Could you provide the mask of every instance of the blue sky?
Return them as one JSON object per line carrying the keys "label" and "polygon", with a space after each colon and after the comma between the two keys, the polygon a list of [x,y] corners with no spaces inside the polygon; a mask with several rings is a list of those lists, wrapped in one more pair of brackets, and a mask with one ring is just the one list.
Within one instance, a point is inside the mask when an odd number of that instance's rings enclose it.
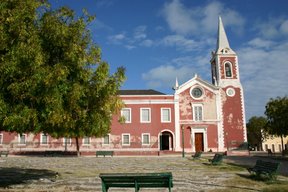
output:
{"label": "blue sky", "polygon": [[273,1],[267,0],[225,0],[221,1],[199,0],[75,0],[49,0],[53,7],[68,6],[80,14],[83,8],[87,9],[90,14],[96,14],[96,19],[89,27],[92,33],[94,42],[102,48],[102,59],[110,64],[112,73],[118,66],[125,66],[127,79],[122,89],[154,89],[169,94],[173,94],[172,86],[174,85],[176,75],[180,84],[186,82],[197,73],[204,80],[211,82],[210,65],[210,59],[211,51],[215,50],[218,24],[218,16],[221,15],[231,48],[238,54],[241,81],[244,89],[245,97],[246,120],[255,115],[259,116],[264,115],[265,107],[270,98],[288,95],[288,0],[282,0]]}

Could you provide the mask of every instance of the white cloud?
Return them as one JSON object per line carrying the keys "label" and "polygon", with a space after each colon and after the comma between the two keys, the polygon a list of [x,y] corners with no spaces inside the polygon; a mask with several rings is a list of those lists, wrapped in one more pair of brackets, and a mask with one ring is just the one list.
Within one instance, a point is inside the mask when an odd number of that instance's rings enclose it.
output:
{"label": "white cloud", "polygon": [[144,40],[139,44],[145,47],[150,47],[154,45],[154,42],[153,41],[149,39],[146,39]]}
{"label": "white cloud", "polygon": [[188,39],[183,36],[179,35],[170,35],[165,37],[161,40],[160,44],[166,46],[171,47],[175,47],[183,51],[190,51],[194,50],[198,48],[200,48],[200,44],[192,39]]}
{"label": "white cloud", "polygon": [[175,83],[175,78],[177,77],[179,81],[179,83],[182,83],[187,81],[191,78],[197,73],[199,74],[201,78],[205,79],[209,78],[210,71],[209,67],[210,65],[206,62],[208,61],[209,63],[209,56],[207,55],[202,56],[198,55],[200,56],[186,56],[173,59],[169,62],[165,64],[158,67],[154,68],[147,72],[142,74],[142,79],[144,79],[147,83],[147,87],[156,88],[171,88]]}
{"label": "white cloud", "polygon": [[280,26],[280,32],[285,35],[288,35],[288,20],[285,20]]}
{"label": "white cloud", "polygon": [[[288,41],[279,43],[273,42],[271,43],[276,44],[268,49],[264,49],[261,47],[250,46],[242,48],[238,51],[239,58],[240,74],[245,93],[246,107],[246,114],[249,118],[253,115],[264,115],[265,106],[269,99],[274,97],[288,95],[288,75],[287,77],[288,65],[287,63],[288,57],[287,51],[288,47]],[[259,39],[255,41],[261,41],[265,42],[265,40]]]}
{"label": "white cloud", "polygon": [[218,18],[219,14],[221,16],[226,26],[233,26],[237,32],[242,31],[242,28],[245,22],[242,16],[236,11],[225,7],[222,3],[215,1],[210,3],[203,7],[186,7],[182,4],[180,0],[173,0],[173,1],[164,5],[162,12],[161,12],[171,30],[172,31],[180,35],[187,35],[200,34],[205,35],[213,33],[217,30],[217,25],[215,25],[215,18]]}
{"label": "white cloud", "polygon": [[272,46],[276,43],[274,42],[269,40],[265,40],[260,38],[256,38],[248,42],[248,45],[253,47],[260,48],[265,48],[267,49],[272,47],[270,46]]}
{"label": "white cloud", "polygon": [[147,37],[146,32],[146,28],[148,27],[144,26],[139,26],[135,28],[134,33],[134,39],[138,40],[145,39]]}
{"label": "white cloud", "polygon": [[109,43],[114,44],[121,44],[126,38],[125,33],[118,33],[120,34],[113,35],[108,37],[108,39]]}
{"label": "white cloud", "polygon": [[283,37],[287,37],[288,35],[288,20],[281,17],[275,17],[273,18],[269,18],[269,19],[262,22],[259,22],[254,25],[254,30],[256,30],[259,34],[261,36],[267,39],[279,39]]}

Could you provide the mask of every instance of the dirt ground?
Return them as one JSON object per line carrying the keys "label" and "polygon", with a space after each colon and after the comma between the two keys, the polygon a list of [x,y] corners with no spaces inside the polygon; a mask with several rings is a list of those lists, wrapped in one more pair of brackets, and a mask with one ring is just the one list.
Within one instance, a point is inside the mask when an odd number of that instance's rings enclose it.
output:
{"label": "dirt ground", "polygon": [[[195,191],[195,192],[215,190],[234,189],[231,191],[258,191],[263,184],[258,182],[250,182],[249,174],[245,168],[230,165],[225,163],[216,167],[209,164],[207,158],[200,160],[193,160],[189,157],[183,158],[179,156],[157,157],[108,157],[104,158],[88,157],[37,157],[12,156],[0,158],[0,191],[14,192],[57,192],[102,191],[99,173],[110,173],[165,172],[172,172],[173,176],[173,191]],[[134,189],[126,189],[112,188],[108,191],[134,191]],[[139,191],[169,191],[166,189],[142,189]],[[288,178],[280,175],[279,179],[287,182]],[[226,161],[231,163],[234,159]]]}

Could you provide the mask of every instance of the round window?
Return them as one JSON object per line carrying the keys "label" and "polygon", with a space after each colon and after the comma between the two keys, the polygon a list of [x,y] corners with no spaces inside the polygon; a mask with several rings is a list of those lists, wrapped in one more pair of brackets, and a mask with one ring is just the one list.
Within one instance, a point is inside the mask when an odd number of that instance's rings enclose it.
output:
{"label": "round window", "polygon": [[192,90],[192,96],[195,98],[200,98],[203,94],[203,93],[202,89],[201,89],[197,87],[193,89]]}
{"label": "round window", "polygon": [[226,94],[230,97],[233,97],[235,94],[235,90],[233,88],[229,88],[226,90]]}

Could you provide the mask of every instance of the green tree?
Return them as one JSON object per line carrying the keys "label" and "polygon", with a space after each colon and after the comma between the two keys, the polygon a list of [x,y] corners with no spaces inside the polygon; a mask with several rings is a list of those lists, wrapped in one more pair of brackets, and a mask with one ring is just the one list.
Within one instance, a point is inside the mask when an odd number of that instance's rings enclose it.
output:
{"label": "green tree", "polygon": [[267,123],[267,119],[264,117],[260,117],[254,116],[252,117],[251,117],[246,125],[247,129],[247,132],[248,142],[251,146],[255,146],[256,145],[258,150],[262,150],[262,143],[267,136],[266,132],[264,131],[264,127],[265,127]]}
{"label": "green tree", "polygon": [[281,139],[282,149],[284,149],[283,138],[287,136],[288,134],[288,97],[287,96],[283,97],[278,97],[275,99],[271,98],[269,102],[266,105],[265,115],[267,116],[267,124],[266,129],[269,134],[277,136],[282,138]]}
{"label": "green tree", "polygon": [[122,103],[117,93],[125,78],[125,69],[120,66],[114,74],[110,74],[108,63],[101,60],[101,50],[92,40],[88,27],[94,18],[84,11],[82,16],[76,17],[74,12],[68,8],[64,7],[53,11],[46,2],[27,0],[18,2],[12,0],[3,2],[0,7],[1,15],[1,35],[0,39],[2,42],[0,52],[1,71],[0,84],[1,89],[0,98],[1,107],[0,112],[1,129],[21,133],[32,131],[36,133],[44,132],[56,137],[76,137],[77,151],[79,155],[79,145],[78,138],[95,136],[99,137],[107,134],[110,130],[112,115],[122,107]]}

